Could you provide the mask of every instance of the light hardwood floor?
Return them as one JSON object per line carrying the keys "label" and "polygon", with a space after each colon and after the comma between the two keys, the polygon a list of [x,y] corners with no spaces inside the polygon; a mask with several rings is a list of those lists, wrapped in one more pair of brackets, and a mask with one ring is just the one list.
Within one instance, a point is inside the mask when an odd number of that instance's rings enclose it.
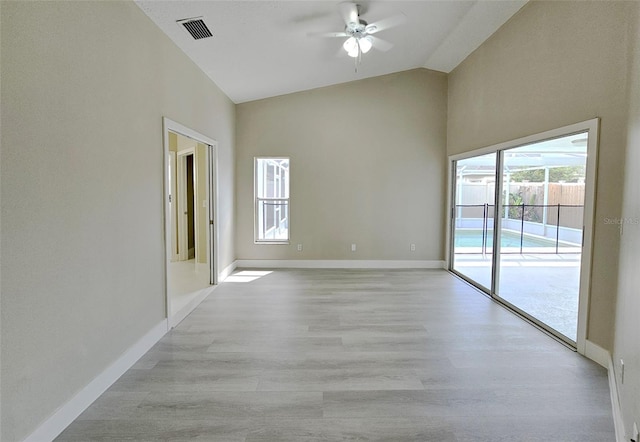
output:
{"label": "light hardwood floor", "polygon": [[150,441],[166,440],[241,441],[493,441],[598,442],[615,441],[606,370],[568,349],[443,270],[278,270],[249,282],[225,282],[59,436],[58,441],[121,440]]}

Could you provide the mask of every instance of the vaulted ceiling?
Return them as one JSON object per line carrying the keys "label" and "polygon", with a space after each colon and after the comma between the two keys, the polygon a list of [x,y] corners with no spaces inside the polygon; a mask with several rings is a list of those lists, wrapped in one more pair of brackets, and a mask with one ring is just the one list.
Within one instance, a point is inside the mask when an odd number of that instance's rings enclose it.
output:
{"label": "vaulted ceiling", "polygon": [[[136,3],[235,103],[239,103],[422,67],[449,73],[524,5],[527,0],[466,0],[425,1],[367,0],[357,1],[360,8],[360,18],[371,24],[390,17],[402,17],[402,23],[374,34],[394,46],[385,52],[374,48],[363,56],[356,73],[355,59],[349,57],[341,47],[346,38],[326,38],[308,34],[345,31],[345,24],[339,12],[339,1],[241,1],[174,1],[140,0]],[[179,21],[200,16],[214,36],[196,41]]]}

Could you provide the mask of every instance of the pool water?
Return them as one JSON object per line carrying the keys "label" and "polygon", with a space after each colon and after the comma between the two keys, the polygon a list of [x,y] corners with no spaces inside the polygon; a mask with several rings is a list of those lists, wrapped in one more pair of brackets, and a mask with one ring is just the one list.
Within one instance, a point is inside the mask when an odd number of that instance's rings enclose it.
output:
{"label": "pool water", "polygon": [[[464,230],[456,230],[455,235],[455,247],[482,247],[482,230]],[[522,247],[551,247],[555,248],[555,241],[530,236],[525,234],[523,237]],[[520,233],[508,231],[503,231],[501,237],[501,247],[520,247]],[[487,232],[487,238],[486,242],[487,248],[491,248],[493,244],[493,237],[492,232]]]}

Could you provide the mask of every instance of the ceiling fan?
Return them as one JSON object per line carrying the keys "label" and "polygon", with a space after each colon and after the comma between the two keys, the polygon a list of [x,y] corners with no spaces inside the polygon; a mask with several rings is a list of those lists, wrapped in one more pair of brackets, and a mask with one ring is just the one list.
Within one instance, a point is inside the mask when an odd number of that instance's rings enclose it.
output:
{"label": "ceiling fan", "polygon": [[349,56],[356,59],[356,71],[362,55],[368,53],[372,47],[382,51],[387,51],[393,47],[392,44],[374,35],[389,28],[400,24],[406,21],[406,16],[401,14],[369,24],[360,17],[361,9],[360,5],[350,2],[343,2],[338,5],[341,16],[345,24],[345,29],[341,32],[337,32],[317,34],[310,34],[322,37],[339,37],[346,38],[343,44],[343,48]]}

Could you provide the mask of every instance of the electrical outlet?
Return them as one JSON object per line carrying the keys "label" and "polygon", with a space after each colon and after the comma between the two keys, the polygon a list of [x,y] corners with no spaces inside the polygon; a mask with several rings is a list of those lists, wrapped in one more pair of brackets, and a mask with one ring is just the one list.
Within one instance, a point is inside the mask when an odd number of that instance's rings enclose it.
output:
{"label": "electrical outlet", "polygon": [[303,250],[303,245],[304,244],[300,243],[298,244],[297,245],[297,251],[300,252]]}
{"label": "electrical outlet", "polygon": [[410,246],[410,250],[411,252],[415,252],[416,250],[416,246],[415,244],[411,244]]}
{"label": "electrical outlet", "polygon": [[631,441],[634,442],[640,442],[640,435],[637,424],[635,421],[633,425],[632,436]]}
{"label": "electrical outlet", "polygon": [[354,243],[352,244],[351,245],[351,251],[354,252],[356,251],[356,244]]}

